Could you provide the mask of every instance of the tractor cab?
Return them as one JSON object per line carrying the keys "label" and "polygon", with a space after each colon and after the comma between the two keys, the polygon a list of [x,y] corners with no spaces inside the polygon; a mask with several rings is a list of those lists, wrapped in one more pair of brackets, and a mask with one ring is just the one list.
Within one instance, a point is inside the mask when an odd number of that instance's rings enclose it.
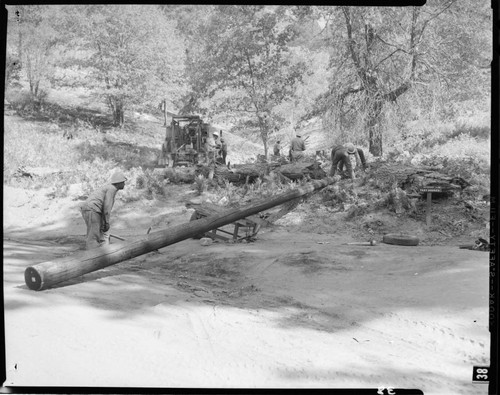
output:
{"label": "tractor cab", "polygon": [[205,145],[209,131],[209,125],[203,122],[199,116],[173,116],[171,123],[167,128],[166,133],[167,140],[170,140],[172,157],[173,161],[173,166],[188,166],[196,164],[206,158],[206,152]]}

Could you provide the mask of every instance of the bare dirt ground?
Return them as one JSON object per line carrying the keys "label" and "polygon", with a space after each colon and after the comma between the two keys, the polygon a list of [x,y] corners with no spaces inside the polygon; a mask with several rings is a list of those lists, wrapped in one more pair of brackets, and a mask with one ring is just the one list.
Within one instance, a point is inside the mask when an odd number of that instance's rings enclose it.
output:
{"label": "bare dirt ground", "polygon": [[[5,386],[71,386],[283,388],[372,388],[376,387],[419,388],[426,394],[487,394],[487,385],[472,383],[472,365],[489,365],[488,298],[488,253],[459,249],[460,239],[439,242],[426,238],[417,248],[380,244],[373,247],[353,246],[344,243],[367,239],[359,223],[356,229],[338,215],[310,202],[302,204],[271,227],[260,230],[254,242],[202,246],[199,240],[190,239],[92,273],[40,292],[30,291],[24,283],[24,268],[71,253],[83,247],[85,228],[75,198],[47,199],[45,190],[33,191],[4,187],[4,282],[7,379]],[[112,231],[127,238],[144,235],[150,225],[156,230],[189,221],[192,212],[183,205],[191,195],[188,187],[172,186],[167,202],[149,201],[126,203],[117,200],[112,219]],[[373,223],[388,224],[388,217],[372,217]]]}

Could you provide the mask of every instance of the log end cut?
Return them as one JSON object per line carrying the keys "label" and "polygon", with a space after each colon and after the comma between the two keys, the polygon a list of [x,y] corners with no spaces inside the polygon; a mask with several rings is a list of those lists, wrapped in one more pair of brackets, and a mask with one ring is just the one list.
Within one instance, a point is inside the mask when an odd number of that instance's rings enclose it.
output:
{"label": "log end cut", "polygon": [[43,287],[43,281],[42,277],[38,271],[35,268],[31,267],[26,268],[24,275],[25,277],[25,282],[29,289],[37,291],[41,290]]}

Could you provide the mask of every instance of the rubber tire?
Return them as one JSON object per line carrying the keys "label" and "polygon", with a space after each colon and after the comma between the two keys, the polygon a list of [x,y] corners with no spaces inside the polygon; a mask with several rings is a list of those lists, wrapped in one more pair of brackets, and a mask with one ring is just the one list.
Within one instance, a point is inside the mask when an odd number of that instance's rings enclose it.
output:
{"label": "rubber tire", "polygon": [[383,243],[396,245],[407,246],[417,246],[419,243],[419,239],[418,237],[405,234],[387,234],[383,236]]}

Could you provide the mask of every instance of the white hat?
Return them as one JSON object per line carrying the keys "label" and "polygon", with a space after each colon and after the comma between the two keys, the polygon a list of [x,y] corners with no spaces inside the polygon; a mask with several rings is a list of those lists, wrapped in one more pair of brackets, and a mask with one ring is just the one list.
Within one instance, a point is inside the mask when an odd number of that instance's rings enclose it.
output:
{"label": "white hat", "polygon": [[127,179],[124,175],[123,173],[118,171],[113,174],[111,178],[111,184],[115,184],[127,181]]}
{"label": "white hat", "polygon": [[354,144],[350,143],[346,143],[348,144],[345,144],[345,148],[346,148],[348,153],[350,154],[354,154],[355,152],[355,148]]}

